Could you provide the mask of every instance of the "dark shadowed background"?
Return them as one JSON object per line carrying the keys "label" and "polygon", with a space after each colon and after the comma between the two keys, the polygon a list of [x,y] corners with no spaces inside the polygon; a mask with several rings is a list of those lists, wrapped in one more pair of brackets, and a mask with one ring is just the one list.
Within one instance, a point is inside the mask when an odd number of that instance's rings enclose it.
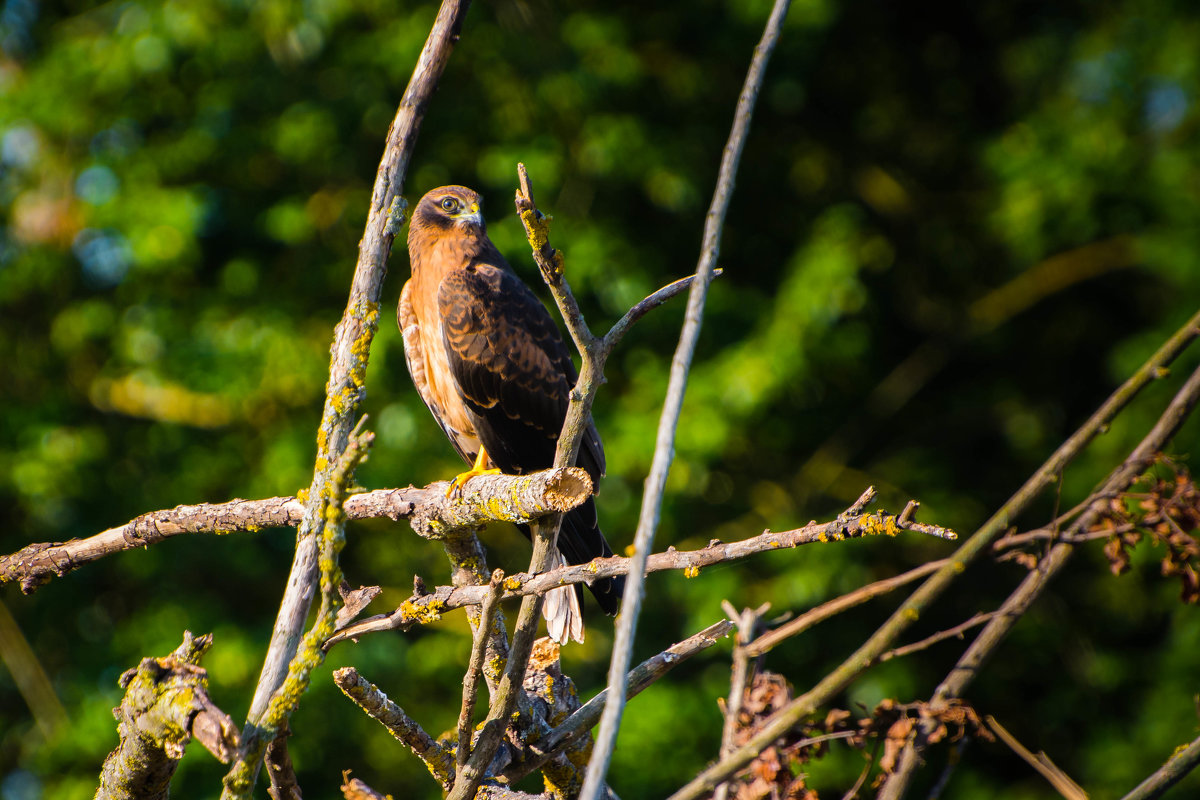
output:
{"label": "dark shadowed background", "polygon": [[[1196,306],[1200,293],[1200,10],[1184,1],[902,3],[796,0],[770,67],[743,161],[679,435],[658,544],[688,548],[834,515],[873,483],[891,510],[917,497],[923,518],[970,533]],[[89,535],[150,510],[197,502],[295,493],[310,480],[333,325],[342,313],[382,141],[437,6],[368,0],[58,3],[4,0],[0,23],[0,550]],[[769,10],[766,0],[669,4],[476,0],[426,119],[405,188],[409,201],[446,182],[480,189],[493,239],[528,282],[539,283],[512,206],[517,160],[526,162],[590,324],[602,330],[644,294],[694,269],[705,211],[742,76]],[[216,633],[206,664],[216,702],[243,719],[290,562],[292,530],[184,538],[106,559],[26,596],[6,585],[0,595],[57,694],[32,701],[0,665],[0,798],[89,798],[115,734],[116,677],[144,656],[169,653],[186,629]],[[1196,734],[1200,617],[1143,551],[1129,574],[1113,578],[1097,547],[1080,556],[1018,627],[968,698],[1100,797],[1121,795]],[[427,628],[335,648],[294,718],[291,748],[306,795],[335,797],[343,768],[397,797],[439,796],[420,763],[336,691],[328,672],[351,662],[435,734],[454,725],[470,639],[462,614]],[[908,537],[805,548],[701,572],[653,575],[635,659],[647,656],[721,617],[720,600],[794,611],[951,551],[945,542]],[[624,799],[665,796],[717,753],[729,646],[714,649],[630,703],[611,777]],[[599,515],[618,551],[631,540],[683,301],[643,320],[613,357],[594,413],[609,453]],[[358,481],[375,489],[447,478],[461,466],[408,381],[399,332],[387,321],[374,342],[366,407],[379,438]],[[381,610],[408,596],[413,573],[443,583],[445,556],[400,524],[351,524],[343,564],[350,582],[384,585]],[[766,663],[805,691],[876,628],[895,601],[876,601],[776,649]],[[1059,504],[1071,507],[1139,439],[1198,356],[1190,354],[1066,471]],[[1056,792],[1001,744],[973,743],[947,791],[956,798],[1052,798]],[[954,642],[873,669],[840,700],[842,707],[926,698],[963,646]],[[912,641],[994,607],[1025,573],[1022,566],[981,564],[909,633]],[[613,628],[592,609],[587,645],[566,650],[565,667],[588,697],[602,683]],[[859,753],[836,749],[809,770],[821,796],[840,797],[861,769]],[[181,762],[175,797],[215,796],[223,769],[198,748]],[[519,570],[529,546],[511,527],[487,535],[493,565]],[[385,293],[390,312],[408,272],[406,251],[396,247]],[[1057,500],[1049,495],[1021,525],[1045,523]],[[1184,457],[1199,441],[1193,421],[1173,446]],[[928,782],[946,760],[945,746],[929,753]]]}

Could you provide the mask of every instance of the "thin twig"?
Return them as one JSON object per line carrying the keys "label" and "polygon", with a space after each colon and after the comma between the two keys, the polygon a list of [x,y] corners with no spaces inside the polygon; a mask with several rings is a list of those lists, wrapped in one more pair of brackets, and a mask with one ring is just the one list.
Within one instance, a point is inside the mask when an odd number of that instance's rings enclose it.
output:
{"label": "thin twig", "polygon": [[804,613],[783,625],[761,635],[747,647],[747,653],[752,656],[763,655],[786,639],[793,637],[827,619],[930,574],[945,565],[948,558],[927,563],[894,577],[874,582],[826,602]]}
{"label": "thin twig", "polygon": [[[751,659],[747,652],[747,645],[754,640],[756,629],[762,615],[768,611],[771,604],[765,604],[756,609],[746,608],[740,613],[725,599],[722,604],[727,615],[736,619],[738,629],[733,650],[730,689],[724,712],[724,719],[720,752],[720,757],[725,757],[734,750],[739,716],[743,704],[746,688],[752,678]],[[727,800],[730,786],[728,781],[718,786],[713,796],[714,800]]]}
{"label": "thin twig", "polygon": [[[896,516],[883,513],[870,513],[848,518],[844,513],[826,524],[813,522],[799,529],[777,533],[769,531],[734,543],[714,542],[706,547],[690,551],[680,551],[670,548],[666,552],[653,554],[644,562],[644,573],[668,570],[684,570],[694,576],[704,567],[736,560],[754,554],[814,544],[820,544],[873,535],[895,535],[902,531],[919,532],[953,540],[954,531],[909,520],[908,527],[900,527]],[[480,605],[487,591],[487,585],[454,585],[415,593],[392,612],[361,620],[340,630],[325,643],[326,649],[339,642],[376,632],[399,629],[436,620],[444,613],[459,607]],[[519,573],[505,577],[503,599],[543,593],[562,586],[629,574],[636,562],[630,557],[612,556],[593,560],[584,564],[557,568],[539,574]],[[857,604],[928,572],[930,568],[919,568],[901,576],[877,583],[826,604],[801,617],[811,623]],[[754,657],[766,651],[758,645],[766,636],[751,645]]]}
{"label": "thin twig", "polygon": [[875,741],[870,757],[866,759],[866,763],[857,780],[852,786],[843,796],[842,800],[854,800],[870,773],[872,768],[877,762],[878,753],[886,737],[876,736]]}
{"label": "thin twig", "polygon": [[[597,694],[547,735],[543,741],[532,743],[529,749],[535,754],[533,759],[511,764],[500,776],[511,785],[536,770],[575,741],[599,721],[607,695],[607,689]],[[626,678],[627,696],[632,698],[680,664],[724,638],[735,625],[731,620],[725,618],[643,662],[633,669]]]}
{"label": "thin twig", "polygon": [[495,618],[503,576],[503,570],[497,569],[492,574],[487,593],[481,606],[479,620],[475,626],[472,651],[467,671],[464,676],[462,704],[457,727],[456,780],[461,779],[462,771],[466,764],[471,751],[471,740],[472,722],[479,682],[486,652],[488,634]]}
{"label": "thin twig", "polygon": [[964,622],[952,628],[934,634],[920,641],[890,650],[882,654],[878,659],[881,664],[894,658],[903,657],[923,650],[946,639],[957,637],[961,639],[964,632],[988,621],[994,616],[994,612],[979,612]]}
{"label": "thin twig", "polygon": [[1031,752],[993,717],[989,715],[984,718],[988,726],[1007,746],[1040,774],[1067,800],[1087,800],[1088,796],[1081,786],[1049,759],[1043,751],[1035,755]]}
{"label": "thin twig", "polygon": [[581,796],[582,800],[599,800],[613,752],[626,698],[624,681],[632,658],[633,643],[644,589],[644,563],[652,551],[668,472],[674,453],[674,440],[691,363],[699,335],[707,293],[719,254],[723,224],[730,203],[736,173],[767,63],[778,39],[790,0],[776,0],[762,37],[755,51],[738,101],[731,132],[722,155],[717,184],[706,218],[701,251],[678,345],[673,358],[666,396],[659,423],[650,473],[647,478],[634,544],[634,567],[626,583],[608,676],[610,696],[603,716]]}
{"label": "thin twig", "polygon": [[[934,692],[930,705],[936,708],[962,696],[967,687],[1018,620],[1066,563],[1076,546],[1064,540],[1053,546],[1017,587],[959,659],[955,666]],[[1144,473],[1200,400],[1200,368],[1196,369],[1180,389],[1153,428],[1095,492],[1097,497],[1119,493],[1133,483]],[[879,800],[897,800],[902,797],[918,765],[918,751],[933,728],[929,721],[923,721],[918,726],[901,755],[897,769],[891,774],[878,795]],[[1067,532],[1068,539],[1092,527],[1108,505],[1107,500],[1097,499],[1071,525]]]}
{"label": "thin twig", "polygon": [[1062,470],[1144,387],[1167,374],[1166,366],[1200,334],[1200,316],[1199,312],[1170,338],[1128,379],[1101,406],[1025,483],[979,530],[963,543],[947,563],[925,581],[866,642],[808,691],[774,714],[761,731],[728,758],[705,770],[673,795],[670,800],[695,800],[713,789],[715,785],[753,760],[759,752],[846,687],[882,653],[950,584],[972,561],[988,549],[991,543],[1009,527],[1010,521],[1023,511]]}

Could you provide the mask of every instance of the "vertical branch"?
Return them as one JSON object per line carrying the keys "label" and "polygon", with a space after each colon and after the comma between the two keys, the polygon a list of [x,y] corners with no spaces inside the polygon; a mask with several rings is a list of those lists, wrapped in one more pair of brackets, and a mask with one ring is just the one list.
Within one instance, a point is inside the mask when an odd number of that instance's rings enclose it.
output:
{"label": "vertical branch", "polygon": [[[513,711],[523,690],[525,668],[531,654],[533,641],[539,622],[543,598],[538,594],[525,595],[520,607],[507,665],[497,691],[492,698],[491,708],[469,760],[457,773],[457,778],[447,800],[468,800],[474,796],[503,738]],[[530,571],[535,574],[545,571],[549,566],[554,542],[561,519],[561,514],[554,514],[536,521],[531,526],[533,549]]]}
{"label": "vertical branch", "polygon": [[[723,601],[723,607],[730,618],[736,618],[738,629],[733,652],[733,666],[731,672],[730,692],[725,708],[720,757],[725,759],[735,748],[735,738],[737,727],[737,720],[743,704],[746,688],[751,679],[751,658],[748,645],[754,641],[760,617],[769,609],[769,602],[756,609],[745,609],[739,614],[728,601]],[[713,795],[713,800],[727,800],[730,788],[729,781],[718,786]]]}
{"label": "vertical branch", "polygon": [[762,85],[766,64],[778,40],[790,0],[776,0],[762,37],[756,48],[738,101],[731,132],[723,152],[717,184],[706,218],[702,247],[678,345],[673,359],[667,394],[660,420],[650,474],[647,479],[634,545],[635,552],[626,584],[608,676],[609,695],[581,796],[584,800],[596,800],[601,794],[625,703],[625,677],[631,663],[633,643],[642,598],[646,560],[653,546],[668,470],[673,457],[675,435],[690,367],[703,317],[703,309],[719,252],[723,225],[732,194],[735,177],[757,97]]}
{"label": "vertical branch", "polygon": [[284,679],[254,726],[250,728],[256,735],[243,745],[237,759],[225,777],[221,800],[242,800],[250,797],[267,747],[278,731],[283,729],[309,685],[312,673],[324,660],[324,643],[335,630],[337,612],[343,603],[338,589],[343,579],[337,558],[345,542],[344,529],[346,519],[343,503],[355,469],[365,457],[375,434],[360,431],[357,426],[351,433],[345,450],[333,469],[322,505],[323,515],[318,557],[320,569],[319,580],[321,603],[314,622],[299,644]]}
{"label": "vertical branch", "polygon": [[245,737],[252,741],[272,695],[278,690],[295,655],[315,589],[317,546],[323,524],[323,505],[334,467],[345,451],[353,421],[365,392],[365,375],[370,344],[377,329],[379,303],[390,247],[402,224],[403,202],[400,193],[423,114],[456,40],[470,0],[444,0],[393,121],[375,183],[371,205],[345,312],[335,331],[326,400],[318,436],[318,451],[313,479],[308,492],[305,517],[297,533],[297,545],[291,570],[248,717]]}
{"label": "vertical branch", "polygon": [[479,683],[487,649],[488,637],[495,615],[499,596],[502,591],[503,572],[498,569],[493,573],[489,586],[489,591],[480,607],[479,619],[474,628],[474,638],[471,657],[468,668],[463,680],[463,695],[461,709],[457,727],[457,779],[461,779],[471,751],[472,721]]}

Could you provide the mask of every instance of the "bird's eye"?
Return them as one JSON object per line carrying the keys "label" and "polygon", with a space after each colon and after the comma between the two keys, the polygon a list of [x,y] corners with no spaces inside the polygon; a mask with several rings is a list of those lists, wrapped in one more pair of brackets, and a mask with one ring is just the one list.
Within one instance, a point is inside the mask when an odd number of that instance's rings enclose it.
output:
{"label": "bird's eye", "polygon": [[445,197],[440,204],[441,208],[447,212],[452,213],[456,212],[459,207],[458,201],[452,197]]}

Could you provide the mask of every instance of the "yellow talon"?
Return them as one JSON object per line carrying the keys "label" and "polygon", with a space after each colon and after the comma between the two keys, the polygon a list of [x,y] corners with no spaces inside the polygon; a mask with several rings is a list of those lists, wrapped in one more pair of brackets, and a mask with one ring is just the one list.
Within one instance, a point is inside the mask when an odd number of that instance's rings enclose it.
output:
{"label": "yellow talon", "polygon": [[497,468],[484,468],[489,459],[485,448],[481,445],[480,450],[472,467],[467,471],[458,475],[451,481],[446,493],[447,498],[460,494],[463,487],[467,481],[474,477],[483,475],[500,474],[501,470]]}

